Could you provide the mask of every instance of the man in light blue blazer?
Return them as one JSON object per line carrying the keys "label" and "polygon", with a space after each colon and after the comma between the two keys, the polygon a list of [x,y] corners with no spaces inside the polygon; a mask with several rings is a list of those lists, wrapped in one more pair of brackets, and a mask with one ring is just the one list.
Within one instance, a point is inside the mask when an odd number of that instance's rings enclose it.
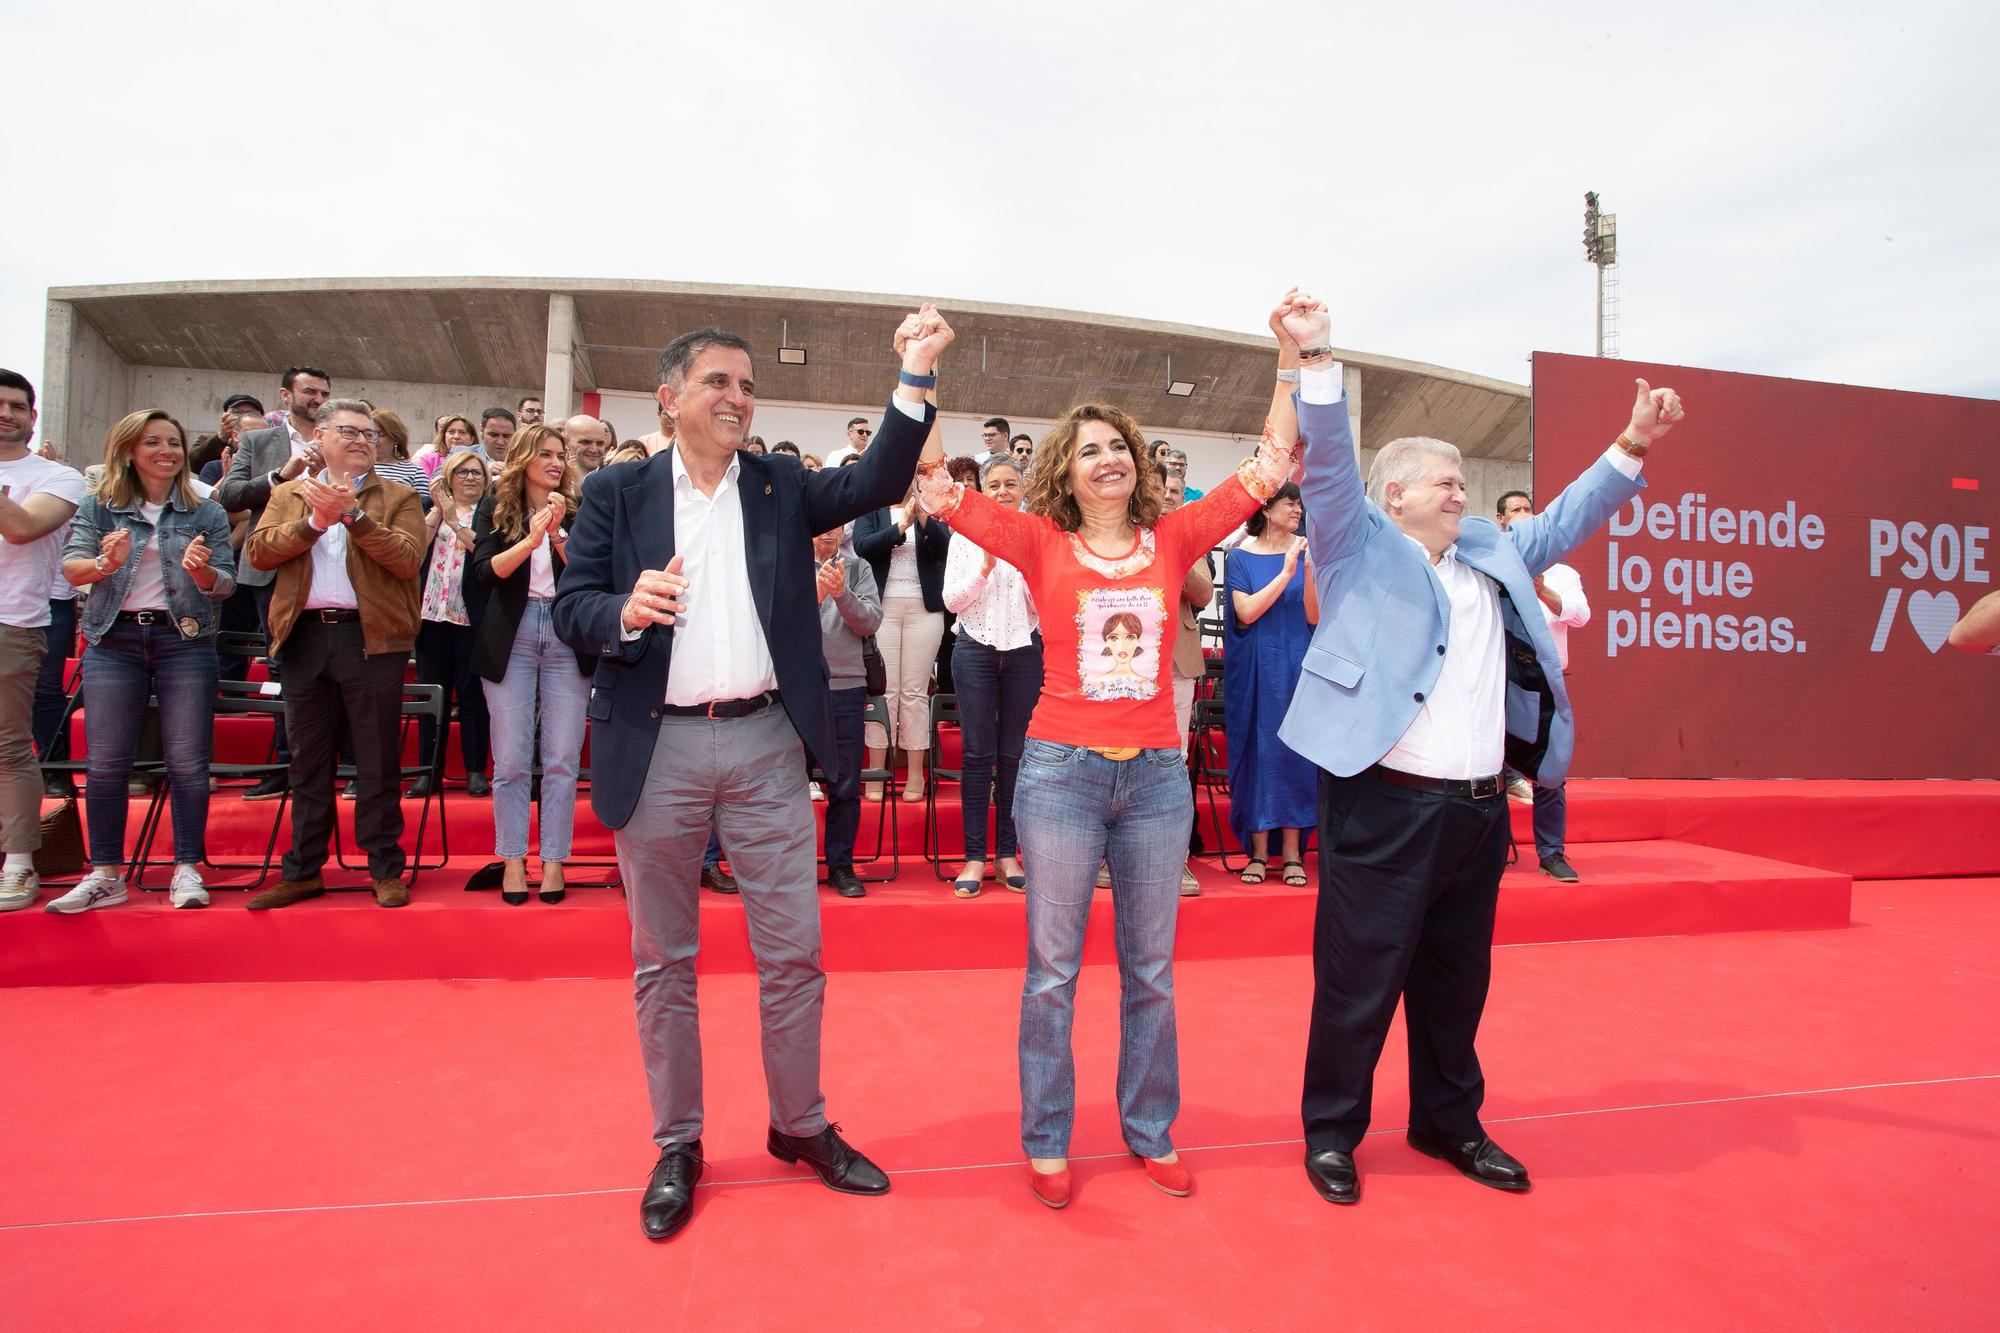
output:
{"label": "man in light blue blazer", "polygon": [[1605,454],[1539,514],[1503,530],[1490,520],[1469,516],[1458,450],[1437,439],[1394,440],[1379,450],[1363,491],[1324,306],[1298,295],[1278,324],[1300,350],[1301,382],[1297,400],[1305,473],[1301,486],[1321,616],[1280,738],[1319,766],[1320,889],[1314,941],[1315,981],[1303,1100],[1307,1173],[1317,1191],[1333,1203],[1358,1203],[1359,1181],[1352,1155],[1369,1126],[1373,1076],[1399,997],[1405,1005],[1409,1044],[1411,1146],[1494,1188],[1528,1190],[1527,1170],[1488,1138],[1478,1118],[1485,1085],[1473,1045],[1488,989],[1495,904],[1510,841],[1503,766],[1510,765],[1548,787],[1565,781],[1573,742],[1572,718],[1555,644],[1537,605],[1534,577],[1586,539],[1643,488],[1639,460],[1683,414],[1677,395],[1640,382],[1630,422]]}

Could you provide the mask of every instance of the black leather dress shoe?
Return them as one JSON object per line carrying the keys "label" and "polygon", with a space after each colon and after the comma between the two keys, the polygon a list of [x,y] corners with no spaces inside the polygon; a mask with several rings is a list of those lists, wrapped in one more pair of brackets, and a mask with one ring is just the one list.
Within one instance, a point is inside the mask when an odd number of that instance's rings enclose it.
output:
{"label": "black leather dress shoe", "polygon": [[1306,1171],[1316,1191],[1329,1202],[1345,1205],[1357,1204],[1360,1197],[1359,1176],[1351,1154],[1333,1149],[1308,1151],[1305,1160]]}
{"label": "black leather dress shoe", "polygon": [[1532,1187],[1526,1168],[1487,1137],[1471,1142],[1453,1143],[1427,1132],[1412,1128],[1406,1132],[1406,1140],[1411,1147],[1428,1156],[1445,1161],[1470,1179],[1496,1189],[1512,1192],[1526,1192]]}
{"label": "black leather dress shoe", "polygon": [[684,1228],[692,1216],[694,1189],[705,1167],[700,1145],[698,1140],[690,1144],[669,1146],[661,1152],[641,1201],[641,1218],[644,1235],[653,1240],[665,1240]]}
{"label": "black leather dress shoe", "polygon": [[700,876],[700,885],[720,894],[736,894],[740,891],[735,878],[718,864],[711,866],[704,866]]}
{"label": "black leather dress shoe", "polygon": [[851,867],[845,866],[828,867],[827,884],[840,896],[850,898],[866,896],[865,886]]}
{"label": "black leather dress shoe", "polygon": [[835,1125],[829,1125],[817,1135],[800,1137],[782,1134],[773,1127],[769,1132],[767,1147],[771,1155],[784,1162],[803,1162],[832,1190],[851,1194],[874,1195],[886,1193],[891,1183],[883,1171],[840,1138]]}
{"label": "black leather dress shoe", "polygon": [[1561,852],[1540,860],[1539,865],[1541,872],[1562,883],[1578,883],[1579,875]]}

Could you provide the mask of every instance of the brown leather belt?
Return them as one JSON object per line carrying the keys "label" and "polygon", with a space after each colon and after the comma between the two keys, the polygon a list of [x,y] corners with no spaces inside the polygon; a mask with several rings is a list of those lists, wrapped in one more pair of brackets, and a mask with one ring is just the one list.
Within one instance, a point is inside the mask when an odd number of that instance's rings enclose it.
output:
{"label": "brown leather belt", "polygon": [[1437,794],[1475,799],[1490,799],[1501,795],[1505,789],[1504,775],[1496,775],[1468,780],[1441,779],[1412,774],[1377,764],[1367,771],[1382,781],[1415,790]]}

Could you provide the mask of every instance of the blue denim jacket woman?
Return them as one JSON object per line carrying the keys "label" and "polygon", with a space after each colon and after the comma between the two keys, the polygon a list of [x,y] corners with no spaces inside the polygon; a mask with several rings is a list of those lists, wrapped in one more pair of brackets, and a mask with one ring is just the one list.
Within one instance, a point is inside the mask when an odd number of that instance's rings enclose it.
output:
{"label": "blue denim jacket woman", "polygon": [[[161,568],[169,611],[177,627],[185,630],[191,622],[197,633],[184,637],[209,637],[216,631],[219,606],[235,589],[235,554],[230,545],[230,528],[225,511],[211,498],[187,507],[178,494],[168,494],[156,526],[143,516],[139,498],[115,509],[95,496],[85,496],[73,520],[64,560],[96,560],[104,537],[122,527],[131,530],[131,556],[92,589],[85,601],[80,625],[87,643],[97,644],[114,625],[148,544],[161,542]],[[218,575],[213,589],[203,590],[182,566],[183,555],[197,534],[202,536],[210,553],[209,566]]]}
{"label": "blue denim jacket woman", "polygon": [[83,693],[88,717],[86,803],[91,874],[48,906],[50,912],[72,914],[126,902],[124,866],[128,784],[149,700],[157,699],[172,815],[175,861],[170,901],[177,909],[208,905],[198,867],[205,857],[214,702],[219,666],[215,648],[216,606],[235,590],[235,562],[226,515],[189,474],[186,434],[170,414],[156,409],[133,412],[114,426],[106,441],[104,478],[78,508],[65,551],[63,573],[69,584],[89,591],[83,611]]}

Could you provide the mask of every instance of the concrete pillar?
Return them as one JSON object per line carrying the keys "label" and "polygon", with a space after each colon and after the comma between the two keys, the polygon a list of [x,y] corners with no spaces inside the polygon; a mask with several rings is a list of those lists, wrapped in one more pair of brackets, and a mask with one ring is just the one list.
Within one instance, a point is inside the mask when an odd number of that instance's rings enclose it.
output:
{"label": "concrete pillar", "polygon": [[[1357,460],[1362,459],[1362,400],[1363,396],[1362,375],[1358,367],[1343,362],[1343,384],[1350,424]],[[1366,463],[1361,466],[1364,480],[1366,476]]]}
{"label": "concrete pillar", "polygon": [[112,425],[132,409],[132,369],[71,301],[51,300],[47,302],[43,382],[37,386],[39,415],[36,446],[53,440],[64,460],[77,468],[100,461],[105,436]]}
{"label": "concrete pillar", "polygon": [[559,421],[575,413],[574,392],[576,344],[576,309],[574,297],[556,292],[550,296],[548,309],[545,382],[543,398],[546,420]]}

